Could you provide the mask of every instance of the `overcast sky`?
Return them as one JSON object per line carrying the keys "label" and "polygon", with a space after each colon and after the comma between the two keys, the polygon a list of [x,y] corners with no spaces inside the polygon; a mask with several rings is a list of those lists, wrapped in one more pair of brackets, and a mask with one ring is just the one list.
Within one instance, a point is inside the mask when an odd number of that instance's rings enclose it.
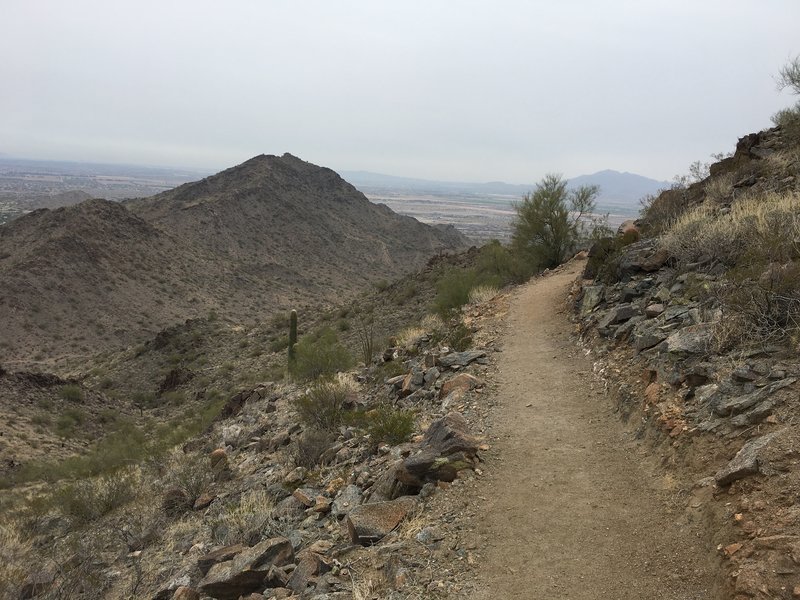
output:
{"label": "overcast sky", "polygon": [[665,179],[686,171],[690,163],[733,148],[738,136],[770,126],[770,115],[794,100],[776,90],[774,75],[789,58],[800,54],[800,0],[542,0],[514,1],[394,0],[126,1],[0,0],[0,153],[6,156],[193,167],[216,171],[256,155],[289,153],[338,170],[367,170],[397,175],[451,180],[529,183],[552,171],[574,176],[609,168]]}

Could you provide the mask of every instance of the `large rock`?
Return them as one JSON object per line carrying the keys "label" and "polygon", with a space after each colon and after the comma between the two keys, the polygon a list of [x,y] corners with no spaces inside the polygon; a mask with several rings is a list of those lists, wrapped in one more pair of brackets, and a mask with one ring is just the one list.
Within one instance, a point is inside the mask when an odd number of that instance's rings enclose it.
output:
{"label": "large rock", "polygon": [[654,347],[666,339],[668,335],[655,321],[643,321],[636,324],[632,331],[630,337],[633,347],[638,351],[642,351]]}
{"label": "large rock", "polygon": [[619,261],[618,266],[620,274],[627,275],[643,271],[648,272],[656,271],[666,264],[670,257],[667,251],[659,247],[656,240],[649,239],[634,243],[626,247]]}
{"label": "large rock", "polygon": [[[258,590],[276,576],[275,568],[291,563],[294,559],[294,552],[290,540],[283,537],[267,539],[254,546],[239,553],[231,560],[213,565],[199,585],[200,590],[205,594],[220,600],[236,600],[241,596]],[[275,585],[281,585],[279,581]]]}
{"label": "large rock", "polygon": [[413,488],[419,488],[427,481],[453,481],[459,471],[473,466],[472,460],[477,454],[479,441],[469,433],[468,426],[463,416],[458,413],[452,412],[431,424],[422,440],[421,451],[406,458],[396,473],[397,480]]}
{"label": "large rock", "polygon": [[605,286],[601,285],[593,285],[584,288],[580,306],[580,316],[585,317],[589,315],[603,300],[605,292]]}
{"label": "large rock", "polygon": [[612,325],[626,321],[634,316],[641,314],[639,308],[629,303],[625,303],[610,309],[600,318],[597,325],[598,329],[606,329]]}
{"label": "large rock", "polygon": [[667,351],[672,354],[680,355],[697,354],[705,353],[709,348],[713,334],[710,324],[704,323],[686,327],[675,332],[666,339]]}
{"label": "large rock", "polygon": [[342,518],[356,507],[361,504],[362,494],[361,488],[355,485],[350,484],[340,491],[333,501],[331,509],[331,514],[338,518]]}
{"label": "large rock", "polygon": [[198,558],[197,565],[200,571],[205,575],[210,570],[213,565],[231,560],[243,551],[248,548],[242,544],[236,544],[234,545],[229,545],[213,550]]}
{"label": "large rock", "polygon": [[717,485],[722,486],[728,485],[735,481],[757,473],[759,470],[759,457],[760,453],[775,437],[778,433],[771,433],[749,441],[741,449],[729,463],[714,475]]}
{"label": "large rock", "polygon": [[775,392],[796,382],[797,378],[787,378],[780,381],[775,382],[754,392],[740,396],[731,398],[726,398],[720,397],[713,405],[713,411],[716,415],[721,416],[735,415],[746,411],[760,404]]}
{"label": "large rock", "polygon": [[286,586],[298,594],[303,594],[311,583],[319,576],[331,570],[331,564],[317,553],[305,550],[299,553],[298,558],[298,564],[287,581]]}
{"label": "large rock", "polygon": [[483,385],[482,381],[473,375],[466,373],[459,373],[443,383],[439,393],[440,398],[444,398],[454,391],[458,391],[464,393],[475,388]]}
{"label": "large rock", "polygon": [[471,351],[459,352],[453,352],[443,356],[439,357],[438,362],[440,365],[446,368],[461,367],[465,367],[474,361],[486,357],[486,351],[470,350]]}
{"label": "large rock", "polygon": [[376,543],[397,527],[402,521],[417,505],[417,497],[409,496],[404,496],[391,501],[361,505],[350,511],[345,520],[350,538],[353,543],[368,545]]}

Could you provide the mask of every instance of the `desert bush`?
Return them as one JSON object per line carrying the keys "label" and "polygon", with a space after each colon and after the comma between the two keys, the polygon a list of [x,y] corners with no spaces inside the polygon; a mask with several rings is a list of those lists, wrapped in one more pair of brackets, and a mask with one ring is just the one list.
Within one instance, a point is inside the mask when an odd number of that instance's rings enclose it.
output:
{"label": "desert bush", "polygon": [[340,344],[334,331],[329,328],[324,328],[314,336],[306,336],[299,341],[295,348],[295,356],[289,367],[291,375],[296,379],[306,381],[314,380],[320,377],[331,376],[337,372],[345,370],[351,367],[354,361],[348,350]]}
{"label": "desert bush", "polygon": [[588,277],[609,284],[617,283],[619,277],[619,262],[624,252],[625,247],[639,240],[639,234],[635,231],[628,231],[622,235],[602,238],[596,241],[590,250],[584,274]]}
{"label": "desert bush", "polygon": [[213,479],[213,475],[208,460],[195,454],[185,454],[181,451],[173,452],[169,462],[166,480],[170,486],[175,487],[183,491],[192,502],[207,490]]}
{"label": "desert bush", "polygon": [[272,499],[264,489],[253,489],[245,492],[239,497],[238,502],[224,504],[218,514],[210,517],[209,521],[212,539],[218,544],[229,545],[239,543],[252,545],[265,538],[272,537],[281,533],[280,528],[274,516],[274,504]]}
{"label": "desert bush", "polygon": [[454,312],[469,301],[469,292],[474,287],[476,279],[476,275],[474,271],[453,269],[447,273],[437,282],[436,287],[437,293],[434,302],[434,308],[435,312],[444,318],[450,317]]}
{"label": "desert bush", "polygon": [[481,247],[476,262],[476,278],[478,285],[491,285],[500,287],[508,283],[522,283],[528,280],[534,271],[533,266],[509,248],[504,246],[497,240],[493,240]]}
{"label": "desert bush", "polygon": [[358,340],[361,357],[366,367],[371,365],[374,357],[375,345],[375,327],[373,315],[364,315],[358,323],[356,330],[356,335]]}
{"label": "desert bush", "polygon": [[322,456],[334,443],[337,437],[332,432],[312,428],[305,431],[296,441],[292,450],[292,460],[295,466],[312,469],[322,464]]}
{"label": "desert bush", "polygon": [[409,410],[397,409],[388,405],[381,405],[376,408],[365,413],[365,427],[373,445],[383,442],[393,446],[407,441],[414,432],[414,413]]}
{"label": "desert bush", "polygon": [[393,302],[398,305],[403,305],[418,294],[418,289],[416,283],[409,281],[398,287],[393,296]]}
{"label": "desert bush", "polygon": [[83,393],[81,389],[78,385],[72,384],[69,384],[62,386],[59,392],[60,397],[65,400],[70,402],[74,402],[78,403],[83,401],[84,397]]}
{"label": "desert bush", "polygon": [[281,352],[287,349],[289,345],[289,335],[283,335],[271,340],[269,344],[269,348],[271,352]]}
{"label": "desert bush", "polygon": [[536,186],[534,191],[525,195],[520,203],[515,205],[516,217],[513,223],[512,248],[515,254],[523,259],[536,271],[557,266],[573,251],[578,240],[587,236],[592,224],[585,219],[594,212],[596,198],[599,192],[598,186],[584,186],[571,191],[567,189],[567,181],[557,174],[547,174]]}
{"label": "desert bush", "polygon": [[95,520],[126,504],[134,499],[138,476],[134,471],[125,471],[113,474],[69,484],[58,489],[53,496],[54,504],[62,514],[76,524],[84,524]]}
{"label": "desert bush", "polygon": [[353,406],[354,394],[353,387],[341,381],[324,379],[318,381],[303,395],[295,401],[295,407],[302,422],[313,428],[324,431],[335,431],[338,427],[346,422],[348,411]]}
{"label": "desert bush", "polygon": [[754,344],[774,342],[795,338],[800,330],[800,262],[795,261],[783,264],[771,263],[764,268],[759,266],[733,269],[714,289],[723,312],[717,332],[718,344],[721,348],[733,346],[743,343]]}
{"label": "desert bush", "polygon": [[86,421],[87,416],[85,412],[76,408],[66,408],[56,420],[55,430],[58,435],[65,438],[72,437],[75,433],[76,428],[81,425]]}
{"label": "desert bush", "polygon": [[468,349],[472,343],[472,331],[459,319],[453,321],[444,331],[443,342],[452,349],[460,352]]}

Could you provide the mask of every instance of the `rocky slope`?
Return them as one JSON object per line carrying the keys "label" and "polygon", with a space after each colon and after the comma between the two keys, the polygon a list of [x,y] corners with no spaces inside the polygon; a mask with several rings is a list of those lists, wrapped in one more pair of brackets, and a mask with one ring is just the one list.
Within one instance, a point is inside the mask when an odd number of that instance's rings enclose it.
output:
{"label": "rocky slope", "polygon": [[[621,416],[661,459],[676,481],[676,499],[691,520],[707,523],[708,539],[698,541],[721,558],[720,587],[725,598],[791,598],[800,596],[800,533],[796,498],[800,488],[797,454],[800,431],[796,423],[800,361],[797,355],[797,282],[793,276],[800,255],[779,240],[792,239],[800,181],[799,140],[788,139],[779,128],[743,137],[733,156],[711,167],[711,176],[687,189],[664,192],[638,226],[644,232],[662,231],[660,236],[639,240],[610,253],[594,249],[595,261],[575,290],[576,316],[587,349],[596,357],[595,370],[605,378]],[[631,227],[621,246],[639,237]]]}
{"label": "rocky slope", "polygon": [[288,156],[260,156],[214,176],[153,197],[120,204],[95,199],[55,210],[38,210],[0,227],[0,332],[5,364],[35,363],[56,357],[81,356],[146,338],[169,324],[215,312],[250,322],[289,306],[322,305],[360,290],[371,281],[393,278],[421,267],[432,254],[464,248],[468,241],[452,228],[433,228],[374,204],[330,170]]}

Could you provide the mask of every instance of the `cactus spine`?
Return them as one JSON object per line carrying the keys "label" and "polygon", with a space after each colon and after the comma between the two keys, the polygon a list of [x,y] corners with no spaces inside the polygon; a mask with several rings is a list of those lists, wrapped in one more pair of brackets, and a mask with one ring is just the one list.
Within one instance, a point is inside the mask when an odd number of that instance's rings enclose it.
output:
{"label": "cactus spine", "polygon": [[291,365],[295,358],[295,346],[297,342],[297,314],[296,310],[292,310],[290,314],[289,342],[288,349],[288,360]]}

